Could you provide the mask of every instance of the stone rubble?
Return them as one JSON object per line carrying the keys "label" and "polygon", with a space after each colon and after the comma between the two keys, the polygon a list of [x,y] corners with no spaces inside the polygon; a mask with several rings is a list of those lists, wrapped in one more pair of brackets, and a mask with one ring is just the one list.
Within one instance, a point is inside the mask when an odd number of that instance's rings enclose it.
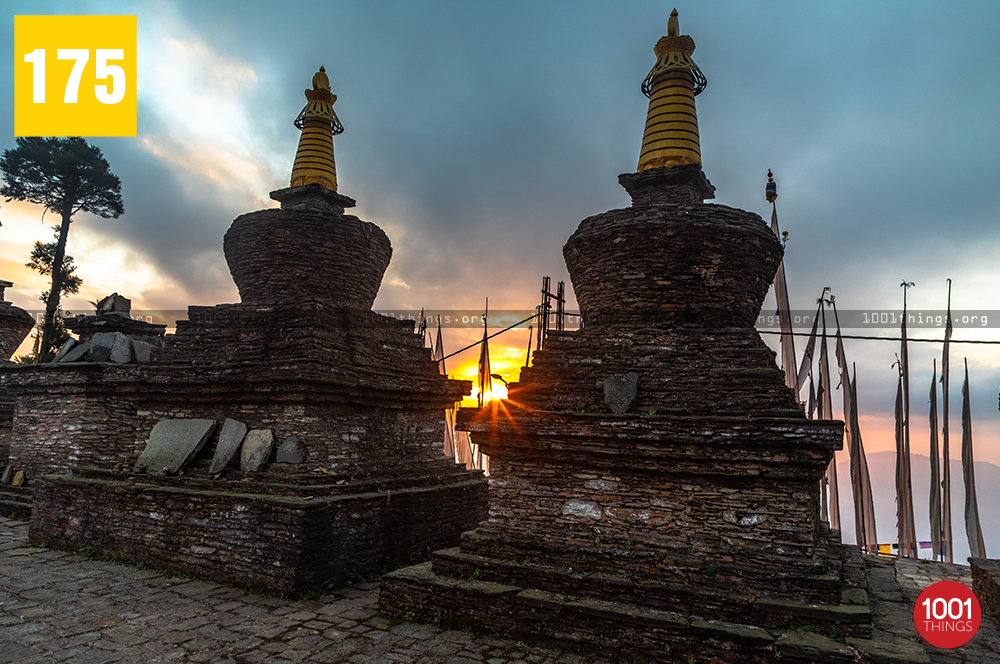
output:
{"label": "stone rubble", "polygon": [[307,453],[305,448],[299,439],[294,437],[290,437],[283,442],[278,448],[276,454],[276,463],[299,464],[305,463],[307,458]]}
{"label": "stone rubble", "polygon": [[269,462],[274,443],[274,436],[271,430],[254,429],[248,432],[245,438],[241,449],[240,466],[241,471],[248,472],[259,472]]}

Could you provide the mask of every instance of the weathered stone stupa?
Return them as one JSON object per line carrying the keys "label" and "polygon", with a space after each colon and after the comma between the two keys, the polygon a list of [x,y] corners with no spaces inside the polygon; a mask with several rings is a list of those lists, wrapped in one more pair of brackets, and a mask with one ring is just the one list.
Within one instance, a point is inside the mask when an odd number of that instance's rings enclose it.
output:
{"label": "weathered stone stupa", "polygon": [[0,280],[0,362],[5,362],[9,360],[34,326],[35,322],[31,315],[21,308],[13,306],[11,302],[5,301],[4,296],[6,288],[13,286],[12,282]]}
{"label": "weathered stone stupa", "polygon": [[[27,516],[30,510],[30,495],[26,489],[6,486],[14,477],[13,469],[9,464],[9,442],[16,398],[0,383],[0,470],[0,516]],[[5,289],[13,286],[11,282],[0,279],[0,366],[7,365],[16,350],[34,326],[35,322],[32,316],[27,312],[4,299]]]}
{"label": "weathered stone stupa", "polygon": [[[35,500],[30,529],[31,541],[74,550],[85,545],[100,555],[126,555],[147,565],[297,596],[406,563],[438,547],[451,545],[486,516],[486,479],[441,455],[445,409],[470,391],[470,384],[443,377],[410,323],[377,315],[370,310],[391,255],[390,241],[378,226],[344,213],[355,201],[337,192],[332,135],[343,129],[332,109],[335,98],[322,68],[306,93],[308,103],[295,123],[303,130],[290,186],[270,194],[282,205],[237,217],[225,236],[224,251],[242,303],[193,307],[145,365],[69,363],[42,373],[7,376],[20,394],[13,435],[22,448],[59,449],[60,435],[73,442],[88,463],[47,463],[43,455],[33,457]],[[47,407],[41,397],[48,384],[81,382],[95,385],[80,398],[87,404],[57,421],[41,419],[30,409]],[[72,435],[96,403],[104,407],[98,435],[81,441]]]}
{"label": "weathered stone stupa", "polygon": [[702,171],[694,97],[706,83],[692,59],[694,40],[679,34],[676,9],[655,49],[657,62],[642,85],[650,100],[638,171],[618,177],[633,205],[585,219],[563,249],[585,325],[581,331],[552,332],[504,401],[459,416],[459,427],[471,431],[491,460],[490,519],[462,537],[461,547],[436,552],[430,562],[384,576],[380,606],[388,613],[421,612],[456,627],[466,625],[527,640],[635,661],[772,662],[784,651],[786,661],[803,661],[802,639],[819,641],[812,652],[855,657],[842,640],[870,638],[871,622],[860,553],[843,545],[820,516],[820,479],[842,439],[842,422],[808,420],[753,325],[783,252],[781,244],[757,214],[705,202],[715,191]]}

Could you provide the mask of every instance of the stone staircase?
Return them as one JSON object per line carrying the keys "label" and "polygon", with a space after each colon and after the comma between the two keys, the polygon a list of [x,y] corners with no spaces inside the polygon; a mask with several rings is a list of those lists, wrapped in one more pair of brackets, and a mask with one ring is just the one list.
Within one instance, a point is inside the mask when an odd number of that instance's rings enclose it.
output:
{"label": "stone staircase", "polygon": [[[18,488],[8,484],[0,483],[0,517],[11,518],[23,520],[29,519],[31,513],[33,498],[31,489],[24,486]],[[6,466],[0,466],[0,477],[5,472]]]}

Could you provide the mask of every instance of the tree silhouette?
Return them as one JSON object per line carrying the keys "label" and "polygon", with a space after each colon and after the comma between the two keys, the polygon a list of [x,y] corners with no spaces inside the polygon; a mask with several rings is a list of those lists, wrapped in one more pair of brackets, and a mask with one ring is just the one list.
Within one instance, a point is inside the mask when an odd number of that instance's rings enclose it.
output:
{"label": "tree silhouette", "polygon": [[83,211],[105,218],[118,218],[124,211],[119,178],[113,174],[100,149],[79,138],[16,138],[17,148],[5,150],[0,158],[0,173],[5,181],[0,191],[7,201],[18,200],[41,205],[61,217],[54,248],[49,264],[52,280],[45,302],[46,306],[38,357],[43,361],[51,359],[53,347],[59,337],[59,325],[56,319],[60,298],[66,287],[65,249],[73,214]]}
{"label": "tree silhouette", "polygon": [[[45,243],[35,241],[30,257],[30,261],[25,266],[37,271],[42,275],[51,275],[56,249],[60,226],[53,227],[56,241]],[[61,288],[61,296],[78,293],[83,281],[80,277],[75,274],[76,265],[73,256],[64,253],[62,264],[62,270],[63,276]],[[46,303],[50,290],[41,292],[40,300]]]}

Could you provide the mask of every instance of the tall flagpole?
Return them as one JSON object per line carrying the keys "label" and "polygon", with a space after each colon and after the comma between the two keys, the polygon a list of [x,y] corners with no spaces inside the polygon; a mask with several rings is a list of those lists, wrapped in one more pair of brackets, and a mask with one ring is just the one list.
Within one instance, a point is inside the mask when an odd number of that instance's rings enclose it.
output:
{"label": "tall flagpole", "polygon": [[971,407],[967,359],[965,359],[965,378],[962,391],[963,396],[962,425],[963,434],[962,443],[962,461],[965,490],[965,515],[966,529],[972,557],[985,558],[987,554],[983,538],[979,516],[975,482],[972,435]]}
{"label": "tall flagpole", "polygon": [[[830,376],[827,340],[827,331],[824,305],[828,302],[825,297],[830,288],[825,286],[820,299],[820,308],[822,324],[822,332],[819,363],[820,371],[820,388],[822,392],[820,400],[821,413],[819,419],[829,420],[833,418],[832,391]],[[829,499],[829,522],[832,529],[840,530],[839,489],[837,475],[837,460],[835,452],[827,469],[827,488]]]}
{"label": "tall flagpole", "polygon": [[901,549],[905,547],[907,557],[918,558],[912,495],[912,483],[910,441],[910,416],[908,347],[906,326],[907,310],[907,301],[906,297],[908,288],[914,286],[913,282],[902,281],[901,285],[904,289],[904,299],[901,326],[901,353],[900,360],[901,364],[902,408],[902,474],[901,499],[904,503],[901,507],[901,512],[905,517],[903,524],[903,539],[900,543]]}
{"label": "tall flagpole", "polygon": [[807,378],[811,376],[812,372],[812,364],[820,316],[822,303],[820,303],[815,314],[813,324],[803,355],[799,368],[797,376],[797,389],[801,389]]}
{"label": "tall flagpole", "polygon": [[[879,549],[870,477],[859,424],[858,409],[856,365],[853,378],[850,382],[851,396],[851,408],[850,421],[852,452],[852,482],[857,482],[861,496],[861,505],[860,509],[863,526],[863,533],[858,537],[859,545],[863,540],[868,553],[877,554]],[[856,471],[858,479],[853,479]]]}
{"label": "tall flagpole", "polygon": [[930,461],[930,475],[929,512],[931,529],[932,551],[933,558],[937,560],[941,554],[941,493],[938,438],[937,378],[936,357],[933,362],[933,372],[929,395]]}
{"label": "tall flagpole", "polygon": [[486,403],[486,394],[491,393],[492,383],[488,343],[488,297],[486,300],[486,310],[484,314],[484,335],[481,344],[481,351],[479,363],[478,388],[479,388],[478,401],[478,407],[482,408]]}
{"label": "tall flagpole", "polygon": [[902,557],[908,556],[908,549],[906,545],[906,528],[907,520],[905,504],[905,492],[904,487],[906,481],[903,462],[906,457],[905,453],[903,427],[904,411],[903,407],[902,368],[901,362],[897,362],[898,369],[897,386],[894,411],[896,456],[895,475],[897,523],[897,556]]}
{"label": "tall flagpole", "polygon": [[533,327],[530,325],[528,326],[529,332],[529,336],[526,353],[525,362],[524,366],[528,367],[530,364],[531,347]]}
{"label": "tall flagpole", "polygon": [[[800,383],[797,382],[795,353],[793,332],[783,259],[779,263],[774,280],[775,294],[781,331],[780,342],[782,361],[782,366],[785,376],[785,384],[794,390],[798,401]],[[784,246],[787,233],[782,234],[779,230],[776,209],[776,184],[773,179],[773,174],[769,169],[766,190],[766,200],[772,203],[771,229]]]}
{"label": "tall flagpole", "polygon": [[[455,423],[455,408],[445,409],[445,425],[443,447],[444,456],[455,458],[455,442],[456,438]],[[438,315],[438,322],[436,338],[435,342],[432,347],[432,359],[438,362],[439,374],[447,376],[445,364],[445,354],[443,346],[443,338],[440,315]]]}
{"label": "tall flagpole", "polygon": [[949,563],[953,563],[953,547],[951,497],[949,431],[949,410],[950,342],[952,334],[952,321],[950,305],[952,279],[948,279],[947,317],[943,347],[942,366],[942,406],[943,410],[942,435],[943,476],[942,491],[943,504],[942,527],[942,545],[945,561]]}
{"label": "tall flagpole", "polygon": [[844,448],[849,452],[849,467],[851,482],[851,492],[854,511],[856,538],[856,543],[865,551],[867,543],[865,532],[864,514],[862,510],[863,500],[860,479],[860,466],[855,448],[852,419],[853,395],[851,379],[847,363],[835,300],[835,296],[831,293],[829,302],[834,314],[836,328],[835,347],[835,354],[840,371],[841,387],[843,395],[843,418],[845,423],[844,432]]}

